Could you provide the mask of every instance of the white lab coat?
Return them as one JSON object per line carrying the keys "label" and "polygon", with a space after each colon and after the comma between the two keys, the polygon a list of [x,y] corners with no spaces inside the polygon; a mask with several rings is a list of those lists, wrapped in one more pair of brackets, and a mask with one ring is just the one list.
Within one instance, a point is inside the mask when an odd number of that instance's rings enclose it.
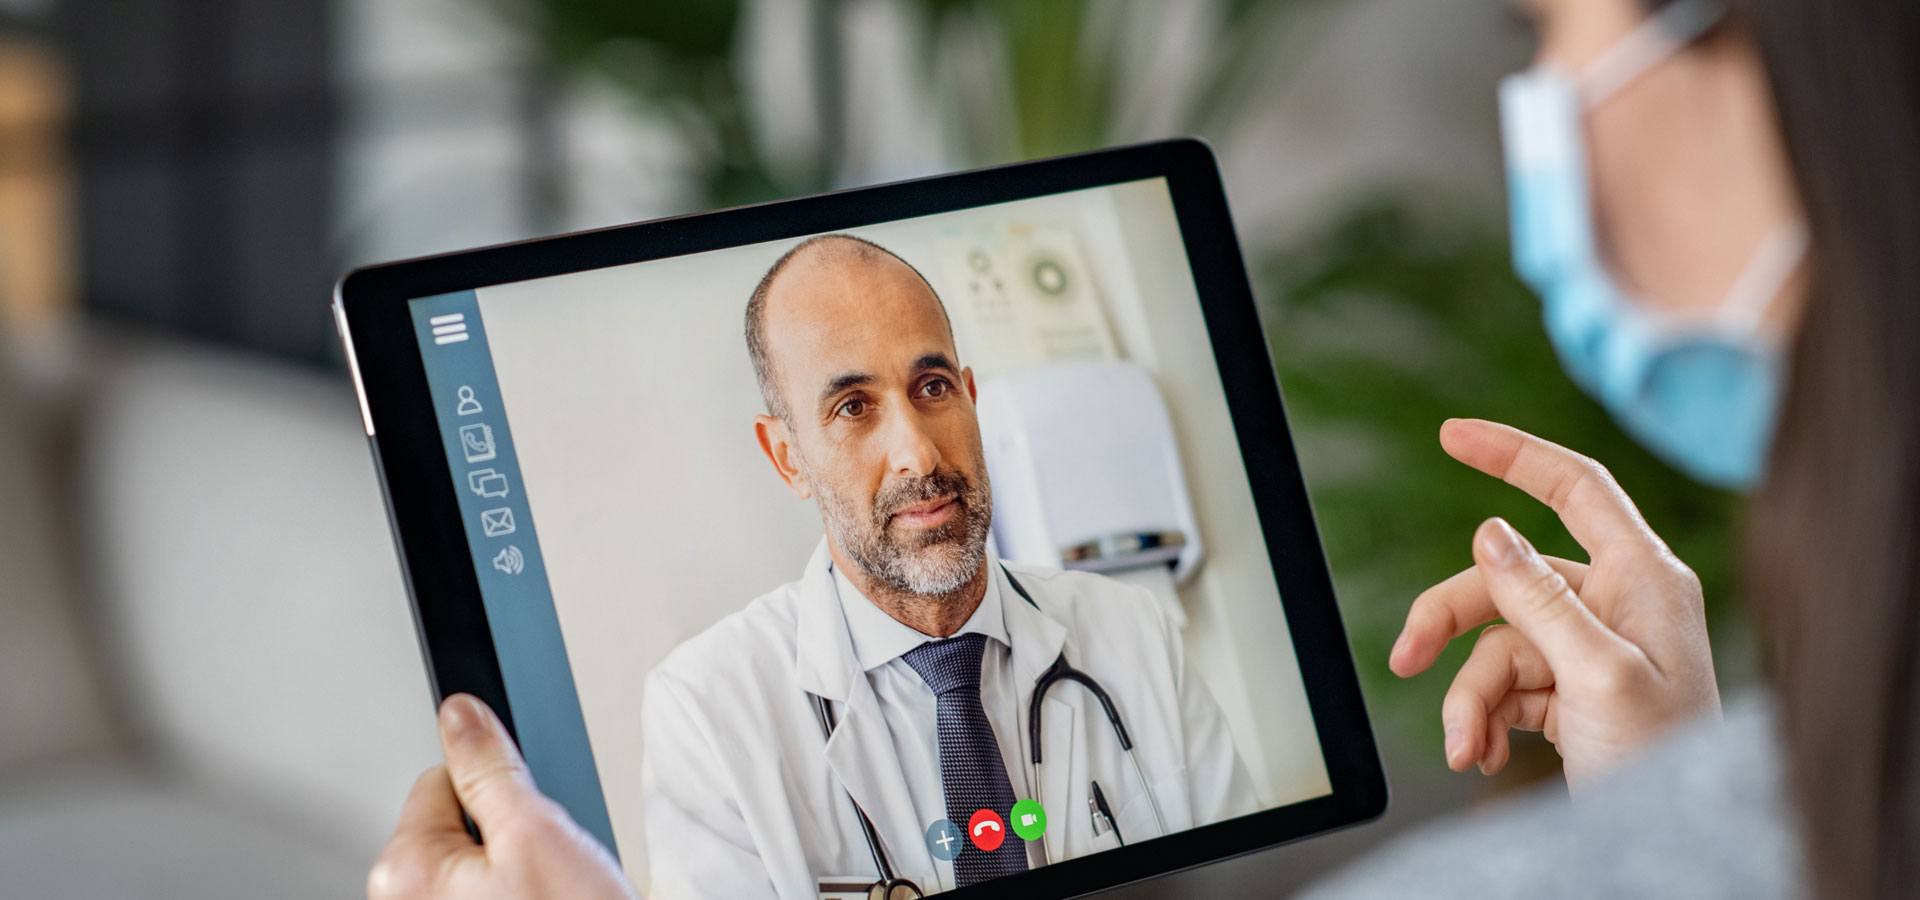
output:
{"label": "white lab coat", "polygon": [[[820,879],[872,881],[878,875],[848,795],[869,814],[898,876],[911,878],[931,893],[941,885],[940,870],[923,837],[931,822],[919,822],[875,693],[855,656],[823,540],[799,581],[783,585],[678,647],[647,678],[641,709],[643,728],[642,796],[652,895],[661,898],[816,898]],[[1171,832],[1254,812],[1260,806],[1219,707],[1184,659],[1180,636],[1162,602],[1143,589],[1094,575],[1008,565],[1039,608],[1006,589],[1003,608],[1012,648],[1011,666],[1022,689],[1017,721],[1027,723],[1032,685],[1063,650],[1071,663],[1099,681],[1117,705]],[[1060,683],[1043,700],[1044,764],[1037,798],[1048,812],[1047,835],[1055,862],[1114,847],[1112,832],[1096,836],[1088,808],[1089,785],[1097,778],[1129,843],[1158,835],[1153,810],[1096,699],[1073,683]],[[825,739],[809,693],[831,700],[839,722],[831,740]],[[1019,760],[1031,759],[1025,727],[998,740],[1017,743]],[[1040,842],[1028,845],[1031,864],[1040,865]]]}

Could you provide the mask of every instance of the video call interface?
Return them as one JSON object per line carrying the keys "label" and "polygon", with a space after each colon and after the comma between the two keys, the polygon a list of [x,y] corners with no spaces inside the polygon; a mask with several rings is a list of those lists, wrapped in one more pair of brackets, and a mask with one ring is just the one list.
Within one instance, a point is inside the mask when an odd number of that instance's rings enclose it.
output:
{"label": "video call interface", "polygon": [[409,304],[515,726],[536,781],[614,852],[641,888],[662,897],[866,897],[873,884],[898,878],[931,895],[1325,795],[1331,790],[1273,572],[1289,560],[1269,558],[1166,182],[1151,179],[420,299]]}

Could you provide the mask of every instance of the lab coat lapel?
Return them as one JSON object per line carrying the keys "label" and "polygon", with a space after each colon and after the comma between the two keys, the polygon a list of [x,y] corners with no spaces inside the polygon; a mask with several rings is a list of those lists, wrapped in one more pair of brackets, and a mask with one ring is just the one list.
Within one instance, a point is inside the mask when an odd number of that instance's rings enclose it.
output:
{"label": "lab coat lapel", "polygon": [[926,850],[901,763],[893,749],[892,738],[875,693],[864,677],[859,679],[843,709],[844,713],[826,747],[826,758],[837,780],[872,821],[899,876],[927,880],[933,872],[932,858]]}
{"label": "lab coat lapel", "polygon": [[[883,845],[900,876],[927,880],[934,871],[932,859],[924,847],[902,766],[894,750],[891,735],[870,682],[859,667],[829,564],[830,557],[823,539],[802,577],[797,615],[796,681],[803,689],[833,701],[838,722],[824,752],[836,780],[875,824]],[[831,803],[845,802],[836,796]]]}
{"label": "lab coat lapel", "polygon": [[855,680],[863,683],[844,616],[840,606],[830,566],[830,555],[824,537],[808,562],[799,584],[799,601],[796,605],[795,681],[800,690],[837,702],[846,702]]}
{"label": "lab coat lapel", "polygon": [[[1082,763],[1085,751],[1074,744],[1083,730],[1081,706],[1063,699],[1063,693],[1074,686],[1060,683],[1048,694],[1041,707],[1043,763],[1034,787],[1045,810],[1058,811],[1048,819],[1048,838],[1055,860],[1065,859],[1068,816],[1076,781],[1085,778]],[[993,576],[1002,580],[1003,613],[1012,645],[1012,668],[1023,691],[1019,706],[1022,725],[1031,721],[1032,687],[1067,647],[1067,628],[1044,611],[1049,599],[1039,578],[1030,576],[1019,580],[1035,603],[1022,599],[1006,579],[1006,572],[996,564]],[[1031,762],[1033,751],[1029,729],[1021,728],[1021,759]]]}
{"label": "lab coat lapel", "polygon": [[1030,576],[1020,579],[1019,583],[1034,600],[1030,603],[1016,592],[1003,565],[995,559],[990,576],[998,581],[1001,592],[1002,614],[1012,648],[1012,666],[1017,684],[1024,686],[1020,706],[1024,723],[1030,700],[1031,688],[1066,647],[1067,628],[1034,604],[1048,604],[1048,596],[1037,578]]}
{"label": "lab coat lapel", "polygon": [[1042,739],[1043,743],[1043,763],[1038,774],[1041,783],[1037,787],[1042,806],[1051,813],[1047,825],[1048,848],[1053,855],[1053,862],[1072,856],[1067,840],[1074,804],[1074,783],[1086,779],[1082,765],[1085,750],[1074,745],[1082,731],[1082,708],[1050,694],[1043,703]]}

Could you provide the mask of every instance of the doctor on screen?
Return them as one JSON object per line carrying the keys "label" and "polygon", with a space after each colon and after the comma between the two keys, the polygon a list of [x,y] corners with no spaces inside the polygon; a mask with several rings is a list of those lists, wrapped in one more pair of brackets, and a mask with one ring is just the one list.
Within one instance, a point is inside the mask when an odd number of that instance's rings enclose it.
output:
{"label": "doctor on screen", "polygon": [[653,891],[669,898],[815,897],[891,881],[898,897],[949,889],[1256,811],[1260,805],[1218,706],[1186,661],[1177,627],[1151,592],[1098,576],[1004,564],[986,552],[992,505],[976,413],[974,377],[959,361],[945,308],[927,281],[903,259],[862,239],[835,234],[801,242],[770,268],[747,304],[746,339],[769,413],[756,418],[755,434],[774,472],[798,498],[816,503],[825,537],[795,581],[779,586],[680,646],[648,676],[642,704],[645,831]]}

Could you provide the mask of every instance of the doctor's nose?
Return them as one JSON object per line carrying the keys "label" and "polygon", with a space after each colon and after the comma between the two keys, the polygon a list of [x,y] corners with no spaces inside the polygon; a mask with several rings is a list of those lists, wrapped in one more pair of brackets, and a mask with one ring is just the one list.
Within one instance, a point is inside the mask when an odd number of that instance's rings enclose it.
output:
{"label": "doctor's nose", "polygon": [[937,446],[925,429],[922,417],[912,411],[894,417],[886,433],[889,474],[897,476],[919,477],[928,475],[935,471],[940,461],[940,453]]}

